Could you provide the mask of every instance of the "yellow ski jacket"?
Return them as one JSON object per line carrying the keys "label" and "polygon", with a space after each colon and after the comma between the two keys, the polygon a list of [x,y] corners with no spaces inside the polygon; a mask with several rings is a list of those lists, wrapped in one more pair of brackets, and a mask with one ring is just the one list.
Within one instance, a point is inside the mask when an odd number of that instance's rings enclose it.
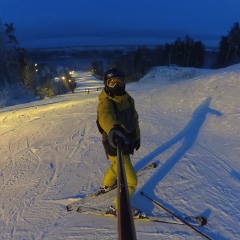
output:
{"label": "yellow ski jacket", "polygon": [[121,96],[116,96],[112,97],[107,94],[104,88],[99,96],[98,113],[98,122],[104,132],[108,135],[111,129],[115,127],[120,126],[124,129],[128,136],[130,141],[130,146],[131,144],[133,149],[136,141],[140,140],[140,131],[138,118],[138,114],[135,108],[134,99],[127,93]]}

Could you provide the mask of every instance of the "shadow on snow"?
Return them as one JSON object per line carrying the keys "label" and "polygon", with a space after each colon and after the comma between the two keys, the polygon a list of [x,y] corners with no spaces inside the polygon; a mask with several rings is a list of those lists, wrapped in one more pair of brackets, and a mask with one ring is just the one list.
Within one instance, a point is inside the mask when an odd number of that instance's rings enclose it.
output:
{"label": "shadow on snow", "polygon": [[[135,169],[138,170],[150,163],[154,158],[168,149],[181,140],[183,140],[181,145],[175,152],[161,167],[144,185],[141,189],[139,189],[133,197],[132,200],[137,202],[141,198],[143,202],[143,197],[139,197],[139,196],[143,190],[146,193],[150,196],[154,196],[154,190],[156,186],[170,171],[178,162],[181,158],[194,144],[200,131],[201,127],[204,123],[208,114],[212,114],[221,117],[222,113],[209,107],[212,99],[213,98],[209,97],[193,112],[191,120],[189,122],[182,131],[181,131],[174,137],[159,147],[139,161],[135,166]],[[183,214],[176,209],[160,199],[155,195],[154,199],[159,202],[179,216],[183,216]],[[201,214],[209,218],[211,211],[210,209]],[[218,239],[224,239],[221,235]],[[151,208],[153,209],[154,207],[152,204]],[[148,210],[152,212],[152,210],[148,208]]]}

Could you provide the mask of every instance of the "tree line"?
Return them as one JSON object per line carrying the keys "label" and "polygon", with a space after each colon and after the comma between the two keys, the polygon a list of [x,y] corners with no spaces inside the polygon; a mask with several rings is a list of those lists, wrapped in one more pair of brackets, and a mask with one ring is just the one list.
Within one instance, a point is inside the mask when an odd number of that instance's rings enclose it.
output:
{"label": "tree line", "polygon": [[201,68],[204,63],[205,52],[205,48],[204,44],[200,41],[195,41],[188,36],[186,36],[185,39],[178,38],[177,40],[172,43],[166,43],[165,46],[158,46],[153,49],[151,49],[145,46],[139,47],[135,52],[131,52],[122,56],[116,61],[112,63],[125,71],[129,81],[133,81],[137,80],[143,76],[148,70],[150,68],[154,66],[173,66],[190,67]]}
{"label": "tree line", "polygon": [[[51,66],[47,64],[40,64],[37,66],[33,63],[26,49],[20,47],[20,45],[15,35],[15,29],[13,23],[2,25],[0,22],[0,96],[3,100],[3,89],[15,89],[16,93],[29,91],[38,96],[51,96],[73,90],[76,85],[73,78],[69,74],[67,68],[61,70],[61,75],[63,78],[59,79],[59,72]],[[163,46],[160,45],[153,48],[142,46],[135,50],[120,55],[112,61],[106,63],[100,62],[93,62],[94,75],[101,77],[104,71],[104,67],[114,65],[124,70],[129,81],[138,81],[143,75],[147,73],[148,69],[154,66],[175,66],[202,68],[204,64],[206,53],[205,45],[200,41],[196,41],[187,35],[184,39],[178,38],[173,43],[167,43]],[[213,66],[215,68],[225,67],[239,62],[240,56],[240,27],[238,22],[233,24],[227,35],[221,37],[217,54],[216,61]]]}
{"label": "tree line", "polygon": [[0,24],[0,89],[1,89],[9,85],[16,84],[20,85],[24,83],[25,87],[30,89],[33,88],[35,80],[34,67],[31,63],[27,56],[27,52],[25,49],[21,48],[14,34],[15,29],[12,23],[10,24],[5,24],[5,31]]}
{"label": "tree line", "polygon": [[[122,56],[113,64],[121,68],[126,72],[129,79],[127,80],[133,81],[137,80],[143,76],[147,71],[150,67],[157,66],[174,66],[202,68],[204,65],[206,54],[206,48],[204,44],[200,41],[194,41],[190,36],[186,36],[184,39],[178,38],[172,43],[166,43],[165,46],[159,46],[154,49],[150,49],[144,46],[139,48],[134,52],[129,53]],[[212,68],[219,68],[226,67],[233,64],[239,63],[240,55],[240,28],[239,23],[235,22],[230,30],[227,36],[222,36],[216,56],[216,61],[212,64]]]}
{"label": "tree line", "polygon": [[222,36],[219,45],[219,52],[217,62],[217,67],[225,67],[230,65],[235,64],[239,62],[240,54],[240,26],[238,22],[236,22],[230,30],[226,36]]}
{"label": "tree line", "polygon": [[[18,98],[22,95],[29,95],[43,97],[50,97],[62,93],[73,91],[76,86],[75,82],[68,70],[63,68],[58,71],[48,64],[35,64],[31,59],[26,49],[21,47],[15,35],[15,29],[13,23],[1,25],[0,22],[0,107],[8,105],[8,100],[10,101],[14,98]],[[57,78],[60,70],[62,79]]]}

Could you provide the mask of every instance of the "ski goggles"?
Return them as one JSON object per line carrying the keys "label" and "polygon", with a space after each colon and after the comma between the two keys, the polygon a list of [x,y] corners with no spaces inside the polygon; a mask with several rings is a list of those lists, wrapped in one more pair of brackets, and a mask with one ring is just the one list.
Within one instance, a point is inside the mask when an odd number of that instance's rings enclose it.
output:
{"label": "ski goggles", "polygon": [[112,78],[108,80],[107,81],[107,86],[111,88],[113,88],[117,85],[120,86],[124,86],[125,84],[126,83],[124,78]]}

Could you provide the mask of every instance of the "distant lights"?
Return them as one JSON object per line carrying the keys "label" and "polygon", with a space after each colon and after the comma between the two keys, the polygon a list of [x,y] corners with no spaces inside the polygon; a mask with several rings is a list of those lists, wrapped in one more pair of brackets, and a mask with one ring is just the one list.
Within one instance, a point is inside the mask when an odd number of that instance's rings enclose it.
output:
{"label": "distant lights", "polygon": [[35,71],[38,72],[38,64],[36,63],[34,64],[35,68]]}

